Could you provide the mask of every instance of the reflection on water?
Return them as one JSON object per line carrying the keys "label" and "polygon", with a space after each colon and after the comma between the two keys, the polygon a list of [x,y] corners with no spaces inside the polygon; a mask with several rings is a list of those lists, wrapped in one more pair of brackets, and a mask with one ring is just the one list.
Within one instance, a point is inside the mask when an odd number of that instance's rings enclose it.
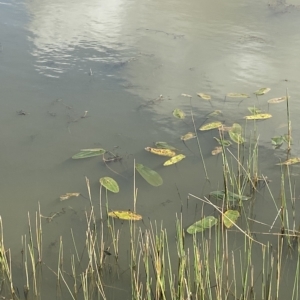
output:
{"label": "reflection on water", "polygon": [[[216,131],[198,134],[211,182],[207,182],[195,139],[183,144],[179,137],[194,129],[190,116],[192,107],[196,128],[206,121],[205,115],[215,110],[223,110],[220,120],[228,126],[234,122],[241,122],[249,106],[257,106],[273,114],[273,119],[256,124],[260,134],[260,143],[265,147],[260,154],[262,171],[267,177],[275,173],[275,164],[285,153],[272,151],[269,140],[272,136],[285,133],[285,128],[278,126],[286,122],[280,105],[269,107],[265,100],[284,95],[287,87],[292,97],[292,120],[297,118],[300,108],[296,100],[300,96],[298,51],[300,44],[298,33],[300,19],[297,9],[289,9],[289,13],[274,9],[286,3],[278,1],[269,6],[261,1],[177,1],[77,1],[27,1],[25,7],[17,2],[0,2],[0,63],[0,79],[3,84],[1,92],[0,128],[2,136],[1,168],[2,196],[6,200],[1,211],[9,238],[8,244],[19,248],[19,237],[26,229],[28,210],[32,213],[40,201],[44,217],[57,213],[57,217],[44,228],[48,239],[47,254],[55,256],[58,250],[57,243],[60,234],[68,237],[64,244],[71,247],[70,226],[76,230],[76,239],[84,236],[86,223],[84,211],[88,206],[85,176],[90,178],[94,204],[98,210],[99,178],[105,176],[114,177],[120,185],[121,195],[109,195],[109,209],[132,209],[133,189],[133,158],[160,173],[165,182],[160,188],[153,188],[137,176],[138,196],[138,212],[148,220],[163,220],[171,236],[175,235],[173,216],[183,209],[185,227],[198,218],[199,202],[185,208],[187,193],[203,196],[222,185],[221,159],[210,154],[215,145]],[[188,157],[177,166],[162,168],[163,160],[143,151],[157,141],[166,141],[182,151]],[[96,158],[75,162],[70,159],[79,149],[102,147],[124,157],[121,161],[110,164],[108,169],[101,160]],[[274,212],[270,213],[269,201],[262,201],[255,215],[269,224],[273,222]],[[252,98],[239,102],[235,99],[223,99],[227,92],[249,93]],[[59,202],[57,197],[68,192],[78,192],[85,196],[69,202]],[[271,92],[257,100],[252,92],[264,86],[272,88]],[[183,109],[188,116],[184,121],[173,118],[172,111],[177,107]],[[211,94],[212,102],[206,102],[195,96],[198,92]],[[295,156],[299,151],[299,142],[292,145]],[[193,99],[182,97],[182,93],[193,95]],[[277,194],[277,178],[270,178],[275,182],[274,189]],[[294,123],[293,130],[298,133],[299,125]],[[17,114],[22,110],[27,114]]]}

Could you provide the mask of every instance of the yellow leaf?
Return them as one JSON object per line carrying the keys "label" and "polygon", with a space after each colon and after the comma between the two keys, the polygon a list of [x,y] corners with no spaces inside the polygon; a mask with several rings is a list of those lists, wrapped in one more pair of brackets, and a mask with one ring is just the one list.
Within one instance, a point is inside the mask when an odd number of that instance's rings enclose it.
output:
{"label": "yellow leaf", "polygon": [[173,115],[177,118],[182,119],[184,119],[186,115],[185,114],[181,109],[177,108],[173,111]]}
{"label": "yellow leaf", "polygon": [[222,126],[222,123],[218,121],[217,122],[213,122],[205,124],[199,128],[200,131],[204,131],[213,129],[218,128]]}
{"label": "yellow leaf", "polygon": [[215,150],[212,150],[211,154],[214,155],[216,155],[222,152],[222,147],[220,146],[218,146],[213,149]]}
{"label": "yellow leaf", "polygon": [[259,95],[263,95],[270,91],[272,89],[268,88],[262,88],[253,93],[255,94],[259,96]]}
{"label": "yellow leaf", "polygon": [[146,147],[145,150],[154,154],[163,156],[167,156],[172,157],[176,155],[177,154],[173,151],[169,149],[161,149],[149,147]]}
{"label": "yellow leaf", "polygon": [[127,220],[132,220],[134,221],[143,219],[142,218],[142,216],[130,211],[112,211],[108,213],[108,216],[120,219]]}
{"label": "yellow leaf", "polygon": [[180,155],[177,155],[166,161],[163,165],[163,166],[167,166],[178,163],[180,161],[186,157],[186,156],[182,154],[178,154]]}
{"label": "yellow leaf", "polygon": [[197,97],[198,96],[203,99],[206,100],[211,100],[211,96],[207,94],[201,93],[197,93]]}
{"label": "yellow leaf", "polygon": [[273,98],[268,100],[267,102],[271,104],[275,104],[283,102],[287,100],[287,97],[285,96],[283,97]]}
{"label": "yellow leaf", "polygon": [[65,194],[60,196],[60,201],[63,201],[69,199],[71,197],[77,197],[81,194],[79,193],[67,193]]}
{"label": "yellow leaf", "polygon": [[181,140],[186,141],[190,139],[196,138],[196,134],[192,132],[188,132],[188,133],[182,136],[181,135]]}
{"label": "yellow leaf", "polygon": [[223,221],[224,225],[228,228],[231,228],[236,222],[240,215],[239,211],[233,210],[228,210],[224,213],[223,217]]}
{"label": "yellow leaf", "polygon": [[229,93],[225,96],[229,97],[236,98],[249,98],[249,95],[241,93]]}
{"label": "yellow leaf", "polygon": [[281,163],[275,164],[278,165],[290,165],[298,163],[300,163],[300,157],[294,157],[296,158],[292,158],[285,161]]}
{"label": "yellow leaf", "polygon": [[247,116],[243,117],[248,120],[260,120],[267,119],[272,117],[272,115],[267,113],[263,113],[254,115]]}

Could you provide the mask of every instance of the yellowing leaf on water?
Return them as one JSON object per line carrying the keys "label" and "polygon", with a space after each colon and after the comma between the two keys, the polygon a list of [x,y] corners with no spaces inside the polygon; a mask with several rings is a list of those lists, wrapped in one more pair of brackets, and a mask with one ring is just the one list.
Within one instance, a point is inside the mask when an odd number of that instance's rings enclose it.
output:
{"label": "yellowing leaf on water", "polygon": [[199,221],[196,222],[187,228],[187,232],[190,234],[194,234],[195,233],[205,231],[203,230],[208,229],[210,228],[218,223],[218,219],[217,219],[213,216],[209,216],[204,218]]}
{"label": "yellowing leaf on water", "polygon": [[198,96],[203,99],[206,100],[211,100],[211,96],[207,94],[201,93],[197,93],[197,97]]}
{"label": "yellowing leaf on water", "polygon": [[283,102],[287,100],[287,97],[285,96],[283,97],[273,98],[268,100],[267,102],[271,104],[275,104]]}
{"label": "yellowing leaf on water", "polygon": [[241,93],[229,93],[225,96],[229,97],[234,98],[249,98],[249,95]]}
{"label": "yellowing leaf on water", "polygon": [[94,149],[81,149],[80,152],[72,156],[72,159],[82,159],[97,156],[103,155],[106,151],[104,149],[100,148],[96,148]]}
{"label": "yellowing leaf on water", "polygon": [[290,165],[298,163],[300,163],[300,157],[294,157],[296,158],[292,158],[280,163],[276,164],[277,165]]}
{"label": "yellowing leaf on water", "polygon": [[261,113],[259,114],[247,116],[244,117],[245,119],[250,120],[260,120],[267,119],[272,117],[272,115],[267,113]]}
{"label": "yellowing leaf on water", "polygon": [[177,108],[173,111],[173,114],[176,118],[183,119],[185,118],[185,114],[181,109]]}
{"label": "yellowing leaf on water", "polygon": [[119,191],[119,187],[117,183],[113,178],[107,177],[101,177],[99,181],[101,184],[103,186],[108,190],[114,193],[118,193]]}
{"label": "yellowing leaf on water", "polygon": [[177,155],[166,161],[163,165],[163,166],[167,166],[178,163],[180,161],[186,157],[186,156],[182,154],[178,154],[180,155]]}
{"label": "yellowing leaf on water", "polygon": [[133,212],[129,211],[112,211],[108,213],[108,216],[124,220],[131,220],[135,221],[143,219],[142,218],[142,216]]}
{"label": "yellowing leaf on water", "polygon": [[222,152],[222,147],[220,146],[218,146],[214,148],[211,153],[212,155],[216,155]]}
{"label": "yellowing leaf on water", "polygon": [[228,228],[231,228],[236,222],[240,215],[239,211],[235,210],[228,210],[224,213],[223,217],[223,221],[224,225]]}
{"label": "yellowing leaf on water", "polygon": [[67,193],[65,194],[60,196],[60,201],[63,201],[69,199],[71,197],[77,197],[81,194],[79,193]]}
{"label": "yellowing leaf on water", "polygon": [[145,150],[154,154],[164,156],[172,157],[176,155],[177,154],[173,151],[169,149],[162,149],[158,148],[146,147]]}
{"label": "yellowing leaf on water", "polygon": [[192,132],[188,132],[188,133],[182,136],[181,135],[181,140],[186,141],[191,139],[196,138],[196,134]]}
{"label": "yellowing leaf on water", "polygon": [[218,128],[222,126],[222,123],[218,121],[214,122],[213,122],[205,124],[199,128],[200,131],[204,131]]}
{"label": "yellowing leaf on water", "polygon": [[263,95],[270,91],[272,89],[268,88],[262,88],[253,93],[255,94],[259,96],[259,95]]}
{"label": "yellowing leaf on water", "polygon": [[147,182],[153,186],[158,186],[162,185],[163,181],[163,180],[159,174],[155,171],[142,164],[138,164],[138,163],[134,165],[136,169],[139,173]]}

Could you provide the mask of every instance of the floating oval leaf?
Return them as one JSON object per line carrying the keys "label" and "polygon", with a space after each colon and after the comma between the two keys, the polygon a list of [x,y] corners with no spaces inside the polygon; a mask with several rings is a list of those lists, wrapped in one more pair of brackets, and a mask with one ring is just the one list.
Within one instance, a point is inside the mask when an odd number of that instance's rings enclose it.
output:
{"label": "floating oval leaf", "polygon": [[136,164],[135,167],[136,169],[143,178],[150,184],[154,186],[158,186],[162,185],[163,181],[160,175],[155,171],[147,167],[142,164]]}
{"label": "floating oval leaf", "polygon": [[133,212],[129,211],[112,211],[108,213],[108,216],[124,220],[131,220],[135,221],[143,219],[142,218],[142,216]]}
{"label": "floating oval leaf", "polygon": [[233,210],[228,210],[224,213],[223,218],[223,222],[224,224],[227,228],[231,228],[236,222],[240,215],[239,211]]}
{"label": "floating oval leaf", "polygon": [[216,155],[222,152],[222,147],[221,146],[217,146],[219,147],[215,147],[212,151],[211,154],[214,155]]}
{"label": "floating oval leaf", "polygon": [[60,196],[60,201],[63,201],[68,199],[72,197],[77,197],[81,194],[79,193],[67,193],[65,194]]}
{"label": "floating oval leaf", "polygon": [[180,139],[184,141],[190,140],[191,139],[196,138],[196,134],[192,132],[188,132],[188,133],[182,136],[181,137]]}
{"label": "floating oval leaf", "polygon": [[204,131],[218,128],[222,126],[222,123],[218,121],[217,122],[213,122],[205,124],[199,128],[200,131]]}
{"label": "floating oval leaf", "polygon": [[169,149],[163,149],[148,147],[146,147],[145,150],[154,154],[162,156],[167,156],[172,157],[176,155],[177,154],[173,151]]}
{"label": "floating oval leaf", "polygon": [[165,149],[174,150],[174,151],[179,150],[174,147],[170,145],[165,142],[156,142],[155,144],[157,148],[161,149]]}
{"label": "floating oval leaf", "polygon": [[163,166],[167,166],[178,163],[180,161],[186,157],[186,156],[182,154],[178,154],[180,155],[177,155],[166,161],[163,165]]}
{"label": "floating oval leaf", "polygon": [[255,107],[248,107],[248,109],[250,112],[251,113],[254,115],[261,113],[261,110]]}
{"label": "floating oval leaf", "polygon": [[245,119],[250,120],[260,120],[267,119],[272,117],[272,115],[267,113],[261,113],[259,114],[247,116],[244,117]]}
{"label": "floating oval leaf", "polygon": [[[228,197],[228,201],[238,201],[240,200],[245,201],[250,199],[250,197],[244,195],[240,195],[229,191],[227,193]],[[209,194],[211,196],[217,199],[218,200],[225,200],[225,191],[221,190],[222,191],[214,191]]]}
{"label": "floating oval leaf", "polygon": [[287,100],[287,97],[285,96],[283,97],[273,98],[268,100],[267,102],[271,104],[275,104],[283,102]]}
{"label": "floating oval leaf", "polygon": [[300,163],[300,157],[294,157],[296,158],[292,158],[285,161],[281,163],[275,164],[278,165],[290,165],[298,163]]}
{"label": "floating oval leaf", "polygon": [[101,148],[96,148],[94,149],[81,149],[79,153],[78,153],[73,156],[72,155],[72,159],[82,159],[97,156],[98,156],[102,155],[107,151]]}
{"label": "floating oval leaf", "polygon": [[206,118],[208,118],[219,115],[222,115],[222,111],[220,110],[216,110],[212,112],[207,115]]}
{"label": "floating oval leaf", "polygon": [[259,96],[259,95],[263,95],[270,91],[272,89],[268,88],[262,88],[253,93],[255,94]]}
{"label": "floating oval leaf", "polygon": [[232,141],[233,141],[238,144],[242,144],[244,143],[244,139],[242,135],[242,128],[240,124],[236,123],[234,123],[229,131],[229,135]]}
{"label": "floating oval leaf", "polygon": [[207,94],[201,93],[197,93],[197,97],[198,96],[203,99],[206,100],[211,100],[211,96]]}
{"label": "floating oval leaf", "polygon": [[229,93],[225,96],[229,97],[236,98],[249,98],[249,95],[241,93]]}
{"label": "floating oval leaf", "polygon": [[173,113],[173,114],[176,118],[183,119],[185,118],[185,113],[180,109],[178,108],[174,110]]}
{"label": "floating oval leaf", "polygon": [[114,193],[118,193],[119,191],[119,187],[117,183],[113,178],[109,177],[101,177],[99,181],[101,184],[103,186],[108,190]]}
{"label": "floating oval leaf", "polygon": [[209,216],[207,217],[206,217],[201,220],[196,222],[187,228],[187,232],[190,234],[195,234],[193,233],[201,232],[212,227],[218,223],[218,219],[217,219],[213,216]]}

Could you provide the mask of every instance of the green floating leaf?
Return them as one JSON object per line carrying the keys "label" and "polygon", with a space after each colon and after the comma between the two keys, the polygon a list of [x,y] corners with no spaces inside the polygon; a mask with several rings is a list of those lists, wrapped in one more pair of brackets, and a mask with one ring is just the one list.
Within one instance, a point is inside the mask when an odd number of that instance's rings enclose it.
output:
{"label": "green floating leaf", "polygon": [[156,142],[155,144],[158,149],[164,149],[175,150],[173,151],[179,150],[174,147],[170,145],[165,142]]}
{"label": "green floating leaf", "polygon": [[283,136],[273,136],[275,137],[271,138],[271,141],[274,149],[276,149],[280,148],[280,147],[283,143],[284,141]]}
{"label": "green floating leaf", "polygon": [[222,115],[222,111],[220,110],[216,110],[212,112],[207,115],[206,118],[209,118],[215,116]]}
{"label": "green floating leaf", "polygon": [[182,119],[184,119],[186,115],[185,114],[181,109],[177,108],[173,111],[173,115],[177,118]]}
{"label": "green floating leaf", "polygon": [[255,107],[248,107],[248,109],[250,112],[251,113],[254,115],[256,115],[262,112],[261,111],[261,110]]}
{"label": "green floating leaf", "polygon": [[180,155],[177,155],[166,161],[163,165],[163,166],[167,166],[178,163],[180,161],[186,157],[186,156],[182,154],[178,154]]}
{"label": "green floating leaf", "polygon": [[119,191],[119,187],[117,183],[113,178],[109,177],[101,177],[99,181],[101,184],[103,186],[108,190],[114,193],[118,193]]}
{"label": "green floating leaf", "polygon": [[261,113],[257,114],[243,117],[248,120],[260,120],[267,119],[272,117],[272,115],[267,113]]}
{"label": "green floating leaf", "polygon": [[[229,191],[227,192],[228,196],[228,201],[238,201],[240,200],[245,201],[250,199],[250,197],[242,195],[240,195]],[[222,191],[214,191],[209,194],[211,196],[217,199],[218,200],[225,200],[225,191],[221,190]]]}
{"label": "green floating leaf", "polygon": [[136,169],[139,173],[150,185],[154,186],[158,186],[162,185],[163,181],[163,180],[159,174],[155,171],[142,164],[136,164],[135,167]]}
{"label": "green floating leaf", "polygon": [[242,144],[244,143],[244,139],[242,135],[242,128],[240,124],[236,123],[234,123],[229,131],[229,135],[232,141],[233,141],[238,144]]}
{"label": "green floating leaf", "polygon": [[199,221],[196,222],[187,228],[187,231],[189,234],[193,234],[199,232],[203,232],[203,231],[212,227],[218,223],[218,219],[217,219],[213,216],[209,216],[204,218]]}
{"label": "green floating leaf", "polygon": [[211,96],[207,94],[201,93],[197,93],[197,97],[198,96],[203,99],[206,100],[211,100]]}
{"label": "green floating leaf", "polygon": [[232,144],[231,141],[223,139],[219,139],[215,137],[214,138],[218,143],[220,145],[226,147],[230,146]]}
{"label": "green floating leaf", "polygon": [[236,98],[249,98],[249,95],[241,93],[229,93],[225,96],[229,97]]}
{"label": "green floating leaf", "polygon": [[283,97],[273,98],[268,100],[267,102],[271,104],[275,104],[283,102],[287,100],[287,97],[285,96]]}
{"label": "green floating leaf", "polygon": [[188,132],[188,133],[180,137],[182,138],[179,138],[183,141],[186,141],[191,139],[196,138],[196,134],[192,132]]}
{"label": "green floating leaf", "polygon": [[222,126],[222,123],[218,121],[214,122],[212,122],[205,124],[198,129],[201,131],[203,131],[210,130],[218,128]]}
{"label": "green floating leaf", "polygon": [[97,156],[103,155],[103,154],[107,151],[101,148],[96,148],[94,149],[81,149],[80,152],[72,156],[72,159],[82,159]]}
{"label": "green floating leaf", "polygon": [[259,96],[259,95],[263,95],[270,91],[272,89],[268,88],[262,88],[253,93],[255,94]]}
{"label": "green floating leaf", "polygon": [[143,219],[142,218],[142,216],[133,212],[129,211],[112,211],[108,213],[108,216],[120,219],[127,220],[131,220],[135,221]]}
{"label": "green floating leaf", "polygon": [[292,158],[285,161],[281,163],[275,164],[278,165],[290,165],[298,163],[300,163],[300,157],[294,157],[296,158]]}
{"label": "green floating leaf", "polygon": [[224,213],[223,218],[223,222],[226,227],[227,228],[231,228],[236,222],[240,215],[239,211],[235,210],[228,210]]}

